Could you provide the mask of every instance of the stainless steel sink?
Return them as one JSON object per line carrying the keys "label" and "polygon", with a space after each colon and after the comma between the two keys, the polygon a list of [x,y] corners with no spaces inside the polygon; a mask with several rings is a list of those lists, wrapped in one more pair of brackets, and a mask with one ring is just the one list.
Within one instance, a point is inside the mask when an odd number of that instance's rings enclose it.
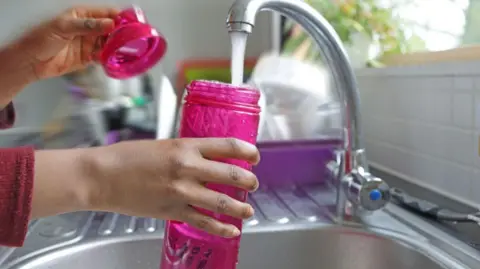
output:
{"label": "stainless steel sink", "polygon": [[[460,246],[458,242],[430,226],[425,222],[418,221],[410,214],[390,204],[386,210],[376,212],[363,221],[365,226],[335,226],[328,218],[329,207],[334,203],[334,196],[320,188],[310,187],[303,192],[310,195],[292,198],[292,191],[257,192],[251,200],[258,214],[246,222],[241,247],[238,269],[311,269],[316,268],[345,269],[480,269],[480,255],[467,246]],[[59,216],[40,220],[33,224],[25,246],[18,249],[0,249],[0,269],[80,269],[91,268],[114,269],[158,269],[163,237],[163,222],[152,219],[146,219],[120,215],[92,212],[84,212]]]}
{"label": "stainless steel sink", "polygon": [[[441,269],[452,268],[443,265],[433,257],[429,257],[413,247],[396,241],[353,229],[337,229],[326,228],[287,232],[246,233],[243,239],[238,269],[267,268],[283,269],[302,268],[357,269]],[[127,269],[158,269],[162,241],[161,236],[143,236],[113,240],[104,240],[82,244],[67,248],[41,256],[15,268],[30,269],[66,269],[104,268]]]}

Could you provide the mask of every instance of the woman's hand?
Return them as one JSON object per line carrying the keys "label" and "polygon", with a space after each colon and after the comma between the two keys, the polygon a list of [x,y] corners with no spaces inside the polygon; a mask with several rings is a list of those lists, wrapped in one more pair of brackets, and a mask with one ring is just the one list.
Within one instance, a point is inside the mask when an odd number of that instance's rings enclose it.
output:
{"label": "woman's hand", "polygon": [[2,89],[0,93],[0,109],[4,107],[26,86],[36,80],[58,76],[83,68],[94,60],[96,54],[103,42],[105,34],[111,31],[114,26],[113,18],[120,12],[116,9],[107,7],[77,7],[68,10],[32,29],[11,44],[0,48],[0,58],[2,62],[0,66],[0,80],[2,84]]}
{"label": "woman's hand", "polygon": [[75,7],[64,12],[52,19],[43,23],[29,32],[13,44],[15,50],[25,56],[25,60],[31,64],[34,75],[37,79],[43,79],[58,76],[83,68],[94,60],[94,56],[99,48],[103,36],[114,28],[114,18],[119,12],[118,10],[110,7]]}
{"label": "woman's hand", "polygon": [[[250,218],[254,213],[252,207],[228,196],[206,188],[206,183],[216,183],[234,186],[250,191],[256,190],[258,186],[257,178],[253,173],[233,165],[212,161],[216,159],[240,159],[255,164],[259,161],[259,154],[254,145],[234,139],[212,138],[191,139],[185,138],[157,141],[146,141],[124,142],[106,147],[81,150],[66,150],[62,153],[58,151],[44,151],[42,156],[36,156],[36,177],[33,200],[33,216],[37,217],[50,214],[57,214],[61,211],[92,210],[116,212],[131,215],[181,221],[208,232],[226,237],[237,236],[240,232],[232,225],[222,223],[195,210],[193,206],[242,219]],[[47,200],[44,195],[58,195]],[[71,206],[62,208],[62,204]],[[37,155],[42,154],[40,150]]]}

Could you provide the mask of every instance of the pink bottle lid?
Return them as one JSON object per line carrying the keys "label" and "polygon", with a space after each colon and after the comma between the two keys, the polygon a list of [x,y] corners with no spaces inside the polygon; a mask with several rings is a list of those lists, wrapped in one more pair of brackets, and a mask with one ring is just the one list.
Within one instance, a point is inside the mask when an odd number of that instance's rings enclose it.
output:
{"label": "pink bottle lid", "polygon": [[165,38],[154,28],[147,22],[143,12],[140,8],[134,6],[122,11],[115,20],[115,29],[108,35],[100,55],[100,61],[103,66],[105,71],[108,76],[119,79],[124,79],[144,73],[156,64],[166,53],[167,45]]}

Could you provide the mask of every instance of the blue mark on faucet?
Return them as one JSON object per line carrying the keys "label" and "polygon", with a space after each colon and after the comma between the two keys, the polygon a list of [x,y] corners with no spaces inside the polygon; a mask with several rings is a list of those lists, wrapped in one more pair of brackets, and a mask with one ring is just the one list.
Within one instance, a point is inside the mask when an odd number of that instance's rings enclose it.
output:
{"label": "blue mark on faucet", "polygon": [[382,192],[380,190],[376,189],[372,190],[369,194],[369,197],[372,201],[376,201],[382,198]]}

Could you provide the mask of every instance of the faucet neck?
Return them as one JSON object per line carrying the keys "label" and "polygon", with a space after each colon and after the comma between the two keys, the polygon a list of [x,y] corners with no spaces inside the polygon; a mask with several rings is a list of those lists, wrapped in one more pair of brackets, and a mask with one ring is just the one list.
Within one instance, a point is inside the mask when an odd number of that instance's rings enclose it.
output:
{"label": "faucet neck", "polygon": [[[297,0],[236,0],[230,9],[227,19],[227,26],[230,31],[241,31],[250,33],[255,25],[255,18],[258,11],[269,10],[277,12],[296,22],[303,27],[315,42],[320,50],[323,61],[330,67],[332,78],[343,110],[342,117],[344,129],[344,148],[348,153],[348,161],[345,160],[345,153],[340,160],[332,163],[329,168],[339,193],[337,199],[337,217],[342,217],[345,213],[348,202],[352,203],[354,208],[361,208],[370,211],[382,208],[389,200],[388,186],[380,179],[375,177],[369,173],[363,142],[363,136],[360,121],[360,101],[356,78],[340,39],[333,28],[315,9],[305,2]],[[348,167],[344,167],[347,162]]]}
{"label": "faucet neck", "polygon": [[[321,51],[322,58],[326,64],[330,67],[332,78],[344,111],[343,116],[343,120],[345,128],[345,146],[349,148],[354,152],[363,149],[361,125],[359,124],[360,113],[359,108],[360,100],[357,86],[356,78],[350,64],[346,53],[338,36],[335,31],[325,19],[313,8],[308,4],[302,1],[292,0],[236,0],[230,9],[227,19],[227,27],[229,31],[240,31],[251,33],[255,24],[255,17],[258,12],[264,10],[271,10],[279,13],[300,24],[313,39]],[[366,163],[362,159],[361,163]]]}

